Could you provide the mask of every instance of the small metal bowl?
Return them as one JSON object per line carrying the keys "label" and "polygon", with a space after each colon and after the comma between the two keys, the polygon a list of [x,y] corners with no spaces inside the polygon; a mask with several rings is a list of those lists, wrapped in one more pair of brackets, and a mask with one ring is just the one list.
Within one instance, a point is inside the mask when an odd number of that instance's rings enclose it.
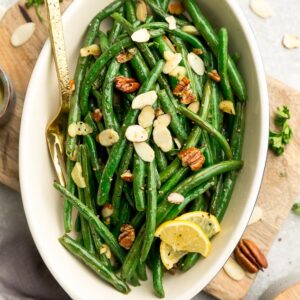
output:
{"label": "small metal bowl", "polygon": [[16,101],[16,95],[11,81],[7,74],[2,70],[1,65],[0,67],[0,89],[3,91],[0,91],[3,95],[3,99],[0,99],[0,127],[4,126],[10,118]]}

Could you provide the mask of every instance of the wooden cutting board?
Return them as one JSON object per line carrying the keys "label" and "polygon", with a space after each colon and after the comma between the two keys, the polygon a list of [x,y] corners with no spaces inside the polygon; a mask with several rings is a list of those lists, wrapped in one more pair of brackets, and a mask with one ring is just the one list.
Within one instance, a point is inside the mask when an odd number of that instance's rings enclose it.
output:
{"label": "wooden cutting board", "polygon": [[[300,93],[269,77],[268,82],[271,113],[280,105],[286,104],[291,108],[291,115],[295,117],[291,120],[295,135],[292,144],[288,147],[284,156],[276,157],[270,152],[258,203],[264,210],[263,220],[248,227],[244,236],[256,241],[264,253],[268,252],[284,220],[287,216],[296,197],[300,192],[300,187],[297,181],[300,171],[300,162],[298,158],[300,151],[300,133],[296,131],[296,118],[300,113]],[[44,24],[39,22],[33,10],[29,10],[29,15],[36,24],[36,30],[34,36],[26,44],[19,48],[13,48],[10,44],[10,37],[15,28],[25,22],[17,4],[9,10],[0,24],[0,64],[10,76],[14,84],[17,95],[17,100],[13,115],[6,127],[0,129],[0,182],[14,189],[19,191],[18,170],[18,142],[21,116],[24,98],[29,80],[38,55],[47,37],[47,29]],[[220,299],[229,300],[243,299],[252,284],[253,279],[247,278],[239,282],[233,281],[221,270],[212,282],[206,287],[205,291]],[[62,6],[64,10],[73,0],[64,0]],[[24,0],[18,4],[23,5]]]}

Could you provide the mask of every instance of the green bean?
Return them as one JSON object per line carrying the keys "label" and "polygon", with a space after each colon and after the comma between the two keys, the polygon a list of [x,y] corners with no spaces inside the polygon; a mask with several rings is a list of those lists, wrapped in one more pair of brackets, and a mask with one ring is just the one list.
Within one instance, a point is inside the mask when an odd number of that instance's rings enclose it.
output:
{"label": "green bean", "polygon": [[219,203],[220,205],[222,191],[223,187],[223,179],[224,179],[223,175],[220,175],[217,183],[216,188],[212,196],[212,198],[210,206],[210,211],[212,214],[216,214],[215,213],[218,209]]}
{"label": "green bean", "polygon": [[[126,63],[122,63],[120,69],[120,75],[127,77],[132,77],[131,71],[129,65]],[[131,103],[135,97],[134,94],[125,94],[122,96],[124,96],[126,100],[125,103],[126,107],[125,105],[126,112],[130,107]]]}
{"label": "green bean", "polygon": [[159,298],[164,298],[165,295],[163,285],[163,267],[159,253],[159,245],[157,242],[156,245],[153,245],[152,256],[152,262],[153,282],[153,288],[155,295]]}
{"label": "green bean", "polygon": [[138,212],[133,218],[130,223],[135,229],[137,232],[137,229],[141,227],[143,220],[144,222],[145,213],[143,212]]}
{"label": "green bean", "polygon": [[137,273],[140,280],[145,281],[147,280],[146,265],[146,263],[144,262],[139,261],[137,267]]}
{"label": "green bean", "polygon": [[158,93],[159,100],[161,105],[164,112],[169,114],[171,116],[171,120],[170,127],[175,136],[179,139],[179,141],[183,143],[187,140],[187,134],[181,123],[179,118],[178,117],[176,109],[173,104],[170,100],[165,90],[160,90]]}
{"label": "green bean", "polygon": [[104,265],[94,256],[90,254],[87,250],[82,247],[75,241],[67,235],[65,235],[58,240],[67,250],[86,264],[90,268],[101,278],[113,286],[119,291],[123,293],[127,294],[130,290],[126,283],[119,278],[110,270]]}
{"label": "green bean", "polygon": [[[158,16],[163,18],[164,20],[167,16],[168,18],[168,14],[164,11],[166,10],[163,9],[159,6],[152,1],[154,0],[145,0],[145,1]],[[186,21],[181,19],[176,18],[176,24],[179,26],[183,26],[188,24],[190,23]]]}
{"label": "green bean", "polygon": [[124,154],[120,162],[120,164],[118,168],[117,177],[115,182],[113,194],[112,199],[112,204],[114,212],[111,218],[114,223],[117,223],[121,214],[120,213],[120,204],[123,188],[124,182],[121,177],[122,174],[127,170],[128,170],[132,157],[133,153],[133,146],[131,143],[127,143],[124,153]]}
{"label": "green bean", "polygon": [[139,277],[138,279],[138,275],[135,271],[133,275],[129,280],[126,281],[129,283],[129,284],[135,287],[140,286]]}
{"label": "green bean", "polygon": [[102,53],[108,50],[109,48],[109,44],[107,35],[103,32],[104,31],[99,30],[98,36],[100,48]]}
{"label": "green bean", "polygon": [[[72,206],[67,199],[64,199],[64,229],[66,233],[70,232],[72,229]],[[66,163],[67,172],[66,187],[73,195],[75,192],[75,184],[71,176],[71,172],[72,172],[74,166],[74,162],[68,158],[67,159],[67,165]]]}
{"label": "green bean", "polygon": [[223,95],[226,100],[232,101],[234,100],[233,95],[230,84],[227,71],[228,69],[228,34],[227,29],[223,28],[221,28],[219,32],[219,44],[218,61],[218,65],[219,73],[221,77],[221,87]]}
{"label": "green bean", "polygon": [[147,181],[147,203],[145,236],[141,253],[140,261],[145,262],[147,258],[149,252],[154,238],[154,234],[156,226],[156,220],[157,198],[157,188],[155,171],[156,167],[155,168],[155,163],[154,161],[148,164]]}
{"label": "green bean", "polygon": [[137,21],[136,17],[136,13],[133,0],[129,0],[125,2],[125,15],[127,20],[132,24],[136,22]]}
{"label": "green bean", "polygon": [[162,0],[161,2],[161,6],[164,11],[166,12],[168,9],[169,1],[171,0]]}
{"label": "green bean", "polygon": [[157,166],[159,172],[161,172],[166,168],[168,163],[165,154],[161,150],[155,143],[153,146],[155,153],[155,158]]}
{"label": "green bean", "polygon": [[136,270],[138,263],[139,259],[138,259],[143,240],[144,236],[144,231],[145,230],[141,229],[136,238],[134,242],[123,263],[121,270],[121,277],[126,280],[128,280],[132,277]]}
{"label": "green bean", "polygon": [[190,210],[191,212],[196,211],[206,211],[207,203],[207,201],[203,194],[202,194],[198,196],[199,197],[195,199],[192,204]]}
{"label": "green bean", "polygon": [[123,193],[128,203],[132,209],[135,209],[134,197],[132,188],[128,185],[130,184],[124,183],[123,186]]}
{"label": "green bean", "polygon": [[181,106],[177,108],[178,111],[194,122],[201,128],[205,130],[216,139],[224,151],[228,159],[232,159],[232,152],[230,147],[225,137],[218,131],[209,123],[199,116],[188,109],[184,107]]}
{"label": "green bean", "polygon": [[[242,154],[242,150],[244,134],[245,126],[245,104],[236,103],[236,114],[232,133],[231,142],[231,146],[233,150],[233,159],[240,159]],[[235,184],[237,176],[237,172],[233,170],[233,171],[225,175],[224,179],[222,191],[218,201],[214,204],[215,210],[212,210],[214,214],[220,222],[223,218],[230,201]]]}
{"label": "green bean", "polygon": [[146,203],[145,202],[145,193],[144,189],[145,183],[145,169],[146,167],[144,162],[135,152],[134,156],[133,165],[133,172],[134,176],[133,183],[133,187],[135,203],[135,208],[136,206],[137,211],[144,211]]}
{"label": "green bean", "polygon": [[81,231],[81,227],[80,214],[78,213],[76,217],[75,224],[74,226],[75,232],[80,233]]}
{"label": "green bean", "polygon": [[120,65],[116,60],[112,60],[112,61],[109,67],[103,84],[102,106],[102,110],[105,126],[108,129],[114,129],[115,131],[119,131],[119,124],[115,115],[113,107],[113,99],[114,81],[119,71]]}
{"label": "green bean", "polygon": [[[194,24],[206,41],[209,46],[212,50],[216,57],[218,53],[218,40],[217,35],[211,25],[201,11],[195,0],[183,0],[186,9],[192,19]],[[231,83],[234,92],[240,101],[245,101],[247,97],[246,89],[245,84],[232,59],[229,56],[228,63],[228,71],[229,79]]]}
{"label": "green bean", "polygon": [[[114,22],[111,30],[109,34],[108,39],[109,45],[111,45],[115,43],[119,36],[122,30],[122,26],[118,22]],[[119,13],[122,15],[123,15],[124,9],[124,7],[120,7],[119,9]]]}
{"label": "green bean", "polygon": [[92,83],[96,80],[99,73],[103,67],[107,64],[109,60],[119,53],[119,52],[125,48],[132,46],[132,42],[131,38],[127,37],[112,45],[106,52],[105,52],[101,54],[101,55],[91,67],[87,75],[84,80],[80,94],[80,103],[81,111],[82,115],[86,115],[88,112],[89,107],[88,102],[89,93],[91,89]]}
{"label": "green bean", "polygon": [[130,63],[132,66],[136,74],[139,81],[141,82],[145,82],[147,79],[150,71],[149,68],[145,62],[139,50],[137,48],[134,56],[131,60]]}
{"label": "green bean", "polygon": [[96,231],[109,247],[118,259],[122,262],[124,261],[125,255],[124,251],[119,245],[117,241],[109,230],[99,219],[93,212],[93,211],[86,206],[81,201],[62,186],[58,183],[54,182],[53,186],[75,206],[83,217],[94,227]]}
{"label": "green bean", "polygon": [[[125,136],[125,134],[127,127],[136,122],[140,110],[130,109],[126,116],[119,135],[119,140],[113,147],[110,155],[106,165],[104,169],[100,182],[99,187],[97,198],[97,202],[100,206],[108,202],[110,187],[111,189],[111,180],[117,168],[122,156],[125,147],[127,142]],[[162,70],[162,66],[159,62],[156,67],[151,70],[150,74],[148,74],[149,78],[144,82],[139,91],[139,94],[144,93],[151,90],[153,87]]]}
{"label": "green bean", "polygon": [[[121,201],[119,209],[120,212],[119,217],[112,231],[113,235],[117,238],[119,237],[121,225],[128,224],[130,219],[131,209],[128,202],[126,201]],[[115,209],[114,207],[114,211],[115,213]]]}

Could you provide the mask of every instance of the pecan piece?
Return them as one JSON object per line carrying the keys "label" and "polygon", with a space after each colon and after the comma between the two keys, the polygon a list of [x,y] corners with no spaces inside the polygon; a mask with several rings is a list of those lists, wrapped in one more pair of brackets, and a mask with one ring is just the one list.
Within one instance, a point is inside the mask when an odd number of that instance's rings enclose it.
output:
{"label": "pecan piece", "polygon": [[120,229],[121,232],[118,238],[118,239],[120,246],[127,250],[129,250],[131,247],[135,239],[135,230],[132,225],[128,224],[124,224]]}
{"label": "pecan piece", "polygon": [[180,102],[184,104],[189,104],[195,101],[196,99],[195,94],[194,96],[193,92],[190,87],[190,81],[185,75],[179,82],[174,89],[173,92],[174,95],[179,97],[180,98]]}
{"label": "pecan piece", "polygon": [[179,152],[178,156],[182,163],[182,166],[189,166],[191,170],[196,171],[200,169],[203,165],[205,161],[205,157],[200,150],[200,149],[193,147],[186,149]]}
{"label": "pecan piece", "polygon": [[123,181],[128,182],[133,182],[133,175],[130,170],[127,170],[120,176]]}
{"label": "pecan piece", "polygon": [[115,87],[119,90],[127,94],[132,93],[136,91],[140,88],[140,84],[136,79],[123,76],[119,76],[115,78]]}
{"label": "pecan piece", "polygon": [[242,239],[237,246],[234,253],[235,253],[235,257],[238,263],[246,270],[250,273],[257,273],[258,271],[268,267],[268,263],[266,258],[259,248],[258,247],[253,241],[246,239]]}
{"label": "pecan piece", "polygon": [[208,76],[213,80],[216,82],[220,82],[221,80],[221,78],[218,72],[216,71],[218,70],[213,70],[209,72],[208,71]]}
{"label": "pecan piece", "polygon": [[95,122],[99,122],[101,121],[103,116],[101,110],[98,108],[96,108],[92,114],[92,117]]}
{"label": "pecan piece", "polygon": [[122,63],[120,64],[125,63],[129,61],[133,58],[136,53],[137,52],[135,48],[132,48],[127,51],[125,50],[119,53],[116,57],[117,62]]}
{"label": "pecan piece", "polygon": [[184,7],[182,3],[183,2],[177,1],[173,2],[171,2],[168,6],[168,11],[172,14],[179,15],[183,13],[184,11]]}

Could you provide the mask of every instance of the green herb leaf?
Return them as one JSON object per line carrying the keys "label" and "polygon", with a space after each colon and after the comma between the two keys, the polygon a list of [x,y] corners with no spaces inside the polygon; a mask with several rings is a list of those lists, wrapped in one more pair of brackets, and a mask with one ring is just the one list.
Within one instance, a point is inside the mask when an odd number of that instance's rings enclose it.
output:
{"label": "green herb leaf", "polygon": [[295,203],[292,208],[292,210],[295,214],[300,215],[300,203]]}
{"label": "green herb leaf", "polygon": [[287,106],[282,106],[277,108],[275,119],[275,124],[278,126],[283,126],[285,122],[289,119],[290,119],[290,114],[289,110]]}

